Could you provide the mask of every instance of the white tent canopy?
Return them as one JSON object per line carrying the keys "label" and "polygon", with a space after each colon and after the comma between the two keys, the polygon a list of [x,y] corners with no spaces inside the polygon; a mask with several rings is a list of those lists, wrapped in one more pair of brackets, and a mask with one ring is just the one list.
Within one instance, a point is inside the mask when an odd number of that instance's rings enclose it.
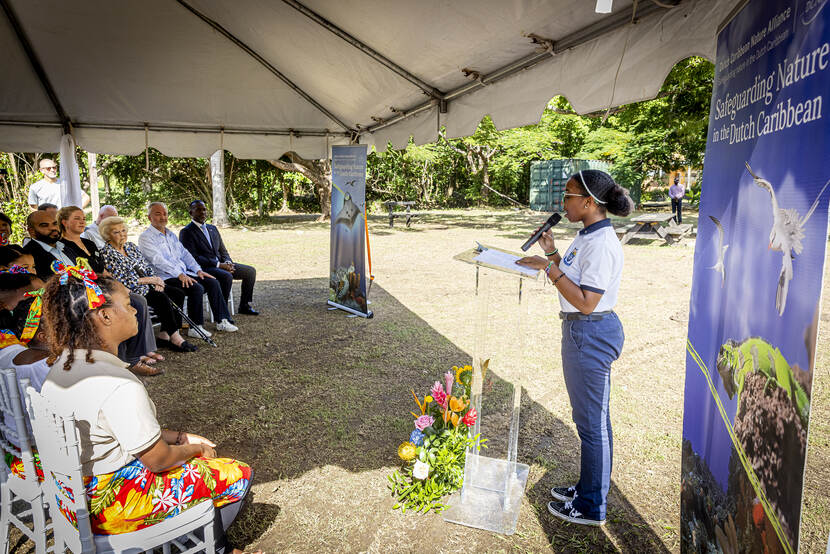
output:
{"label": "white tent canopy", "polygon": [[139,2],[28,0],[0,0],[0,76],[0,151],[55,151],[65,128],[70,128],[81,148],[96,153],[137,154],[149,145],[168,155],[207,157],[221,146],[242,158],[272,158],[292,149],[307,158],[324,158],[329,144],[355,142],[402,147],[412,135],[417,143],[433,142],[441,125],[450,137],[471,135],[484,115],[489,114],[500,129],[536,123],[549,99],[562,94],[582,114],[655,96],[674,63],[693,54],[714,59],[717,27],[735,6],[735,0],[613,0],[613,14],[596,14],[594,0],[301,0],[143,0]]}

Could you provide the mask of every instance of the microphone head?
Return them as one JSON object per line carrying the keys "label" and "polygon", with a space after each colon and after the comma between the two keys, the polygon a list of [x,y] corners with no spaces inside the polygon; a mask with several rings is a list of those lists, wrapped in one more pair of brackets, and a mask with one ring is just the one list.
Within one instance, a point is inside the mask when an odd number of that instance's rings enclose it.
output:
{"label": "microphone head", "polygon": [[554,213],[548,218],[547,222],[552,226],[556,225],[562,218],[562,216],[558,213]]}

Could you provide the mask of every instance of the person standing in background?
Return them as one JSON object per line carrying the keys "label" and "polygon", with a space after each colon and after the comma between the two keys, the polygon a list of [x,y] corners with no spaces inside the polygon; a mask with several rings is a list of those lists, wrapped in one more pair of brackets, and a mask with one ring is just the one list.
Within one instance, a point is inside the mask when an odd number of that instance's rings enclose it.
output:
{"label": "person standing in background", "polygon": [[673,185],[669,189],[669,195],[671,199],[672,213],[675,217],[675,221],[678,225],[682,223],[682,200],[685,195],[685,187],[680,182],[680,176],[675,176]]}

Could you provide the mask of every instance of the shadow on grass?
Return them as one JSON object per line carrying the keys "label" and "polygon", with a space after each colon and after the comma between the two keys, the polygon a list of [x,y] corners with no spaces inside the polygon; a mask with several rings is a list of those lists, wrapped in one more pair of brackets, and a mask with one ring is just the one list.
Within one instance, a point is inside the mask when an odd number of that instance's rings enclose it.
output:
{"label": "shadow on grass", "polygon": [[[146,382],[163,426],[203,434],[216,442],[219,455],[232,456],[249,463],[255,470],[254,484],[298,477],[311,470],[333,464],[353,472],[398,466],[396,448],[411,432],[412,388],[421,393],[452,365],[471,363],[467,354],[375,283],[372,292],[374,319],[348,318],[344,312],[326,310],[327,281],[323,278],[257,282],[258,317],[237,317],[242,332],[216,336],[221,348],[202,347],[194,354],[171,354],[167,375]],[[533,543],[531,550],[550,545],[555,551],[666,551],[661,541],[629,501],[612,484],[607,532],[615,539],[613,544],[602,530],[561,523],[546,512],[551,486],[574,481],[578,475],[579,439],[564,422],[524,394],[522,404],[518,460],[531,465],[531,485],[526,495],[532,508],[523,507],[520,522],[538,518],[548,544]],[[493,437],[487,455],[504,457],[512,386],[493,371],[487,376],[489,391],[482,421],[484,435]],[[230,537],[238,544],[249,544],[261,538],[280,512],[278,505],[253,504],[233,526]],[[412,544],[422,539],[412,530]],[[269,533],[292,532],[281,528]],[[494,538],[493,548],[503,544]]]}

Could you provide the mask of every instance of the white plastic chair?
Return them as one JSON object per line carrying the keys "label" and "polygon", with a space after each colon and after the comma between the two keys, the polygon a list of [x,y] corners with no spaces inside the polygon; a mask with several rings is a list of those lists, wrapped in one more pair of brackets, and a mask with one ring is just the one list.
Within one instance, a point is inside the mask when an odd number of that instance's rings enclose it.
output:
{"label": "white plastic chair", "polygon": [[[215,554],[215,542],[213,530],[214,514],[213,503],[209,499],[159,523],[138,531],[114,535],[96,535],[92,533],[79,456],[79,437],[74,417],[57,415],[48,401],[31,387],[27,387],[28,409],[35,437],[40,446],[38,450],[45,477],[44,484],[45,493],[49,499],[49,509],[53,524],[55,543],[54,551],[63,553],[67,547],[75,554],[100,553],[114,553],[135,554],[161,547],[165,554],[169,554],[171,545],[176,547],[181,554],[200,552]],[[73,525],[59,509],[58,498],[66,511],[75,515],[77,526]]]}
{"label": "white plastic chair", "polygon": [[[36,553],[46,553],[47,528],[45,511],[46,505],[43,489],[37,478],[31,444],[28,422],[23,408],[19,386],[14,369],[3,369],[0,374],[0,450],[21,459],[24,467],[24,479],[14,475],[4,461],[0,460],[0,526],[2,526],[2,542],[0,548],[3,553],[8,552],[9,544],[9,524],[13,525],[34,542]],[[17,507],[24,506],[23,511],[13,512],[13,507],[18,500],[24,501],[28,506],[18,503]],[[31,528],[22,520],[31,518]],[[14,427],[8,425],[13,421]]]}

